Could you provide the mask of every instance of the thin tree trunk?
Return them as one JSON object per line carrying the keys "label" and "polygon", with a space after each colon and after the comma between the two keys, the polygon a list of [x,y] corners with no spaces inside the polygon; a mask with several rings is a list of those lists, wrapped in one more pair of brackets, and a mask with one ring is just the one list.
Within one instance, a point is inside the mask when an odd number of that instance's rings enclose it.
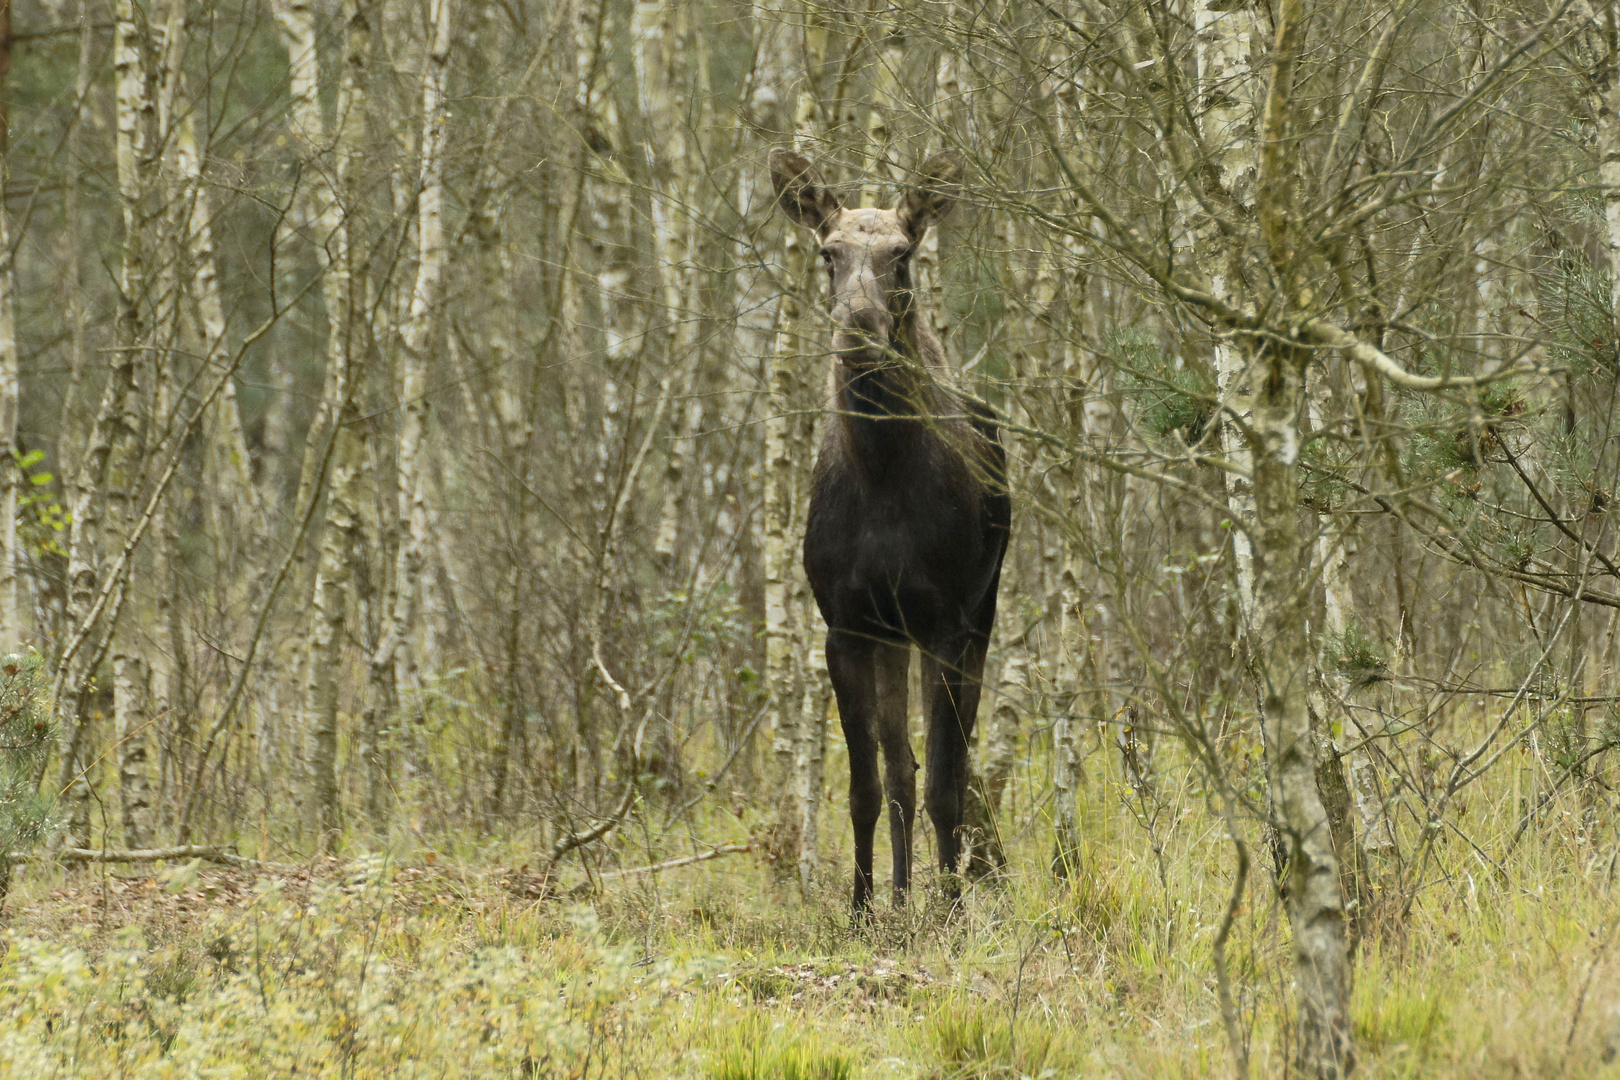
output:
{"label": "thin tree trunk", "polygon": [[577,69],[587,93],[587,107],[597,152],[593,170],[586,180],[585,202],[591,226],[588,236],[599,308],[604,363],[596,457],[594,509],[599,518],[610,511],[613,491],[618,490],[619,473],[628,464],[626,393],[634,395],[636,361],[642,353],[642,340],[634,329],[639,315],[630,290],[635,286],[635,247],[631,227],[631,184],[621,157],[623,148],[612,141],[625,138],[614,94],[598,92],[591,78],[600,57],[612,56],[611,42],[617,29],[613,20],[613,9],[583,0],[576,32]]}
{"label": "thin tree trunk", "polygon": [[[333,151],[320,99],[316,7],[319,0],[272,0],[272,9],[288,53],[289,137],[297,173],[293,204],[280,225],[276,245],[284,263],[293,246],[288,241],[301,230],[306,230],[317,273],[326,274],[331,258],[331,241],[339,226],[341,210],[336,171],[332,166]],[[293,450],[290,409],[295,399],[295,376],[279,350],[271,350],[269,379],[276,392],[271,395],[265,418],[263,444],[267,461],[281,461]],[[315,455],[320,454],[332,419],[328,410],[328,395],[323,395],[306,435],[295,505],[308,494]],[[329,276],[322,281],[322,295],[329,325],[334,317],[337,282]]]}
{"label": "thin tree trunk", "polygon": [[1606,243],[1611,279],[1611,311],[1615,320],[1616,340],[1620,340],[1620,39],[1620,6],[1611,0],[1601,4],[1588,6],[1587,17],[1609,48],[1603,62],[1604,80],[1599,88],[1597,116],[1597,148],[1599,156],[1599,176],[1605,200]]}
{"label": "thin tree trunk", "polygon": [[[154,104],[149,83],[148,27],[132,0],[120,0],[115,9],[116,163],[124,232],[115,333],[116,347],[109,355],[108,376],[96,422],[70,491],[72,522],[68,575],[68,635],[81,635],[102,581],[102,524],[111,505],[128,503],[133,475],[128,447],[139,410],[137,381],[141,345],[146,333],[147,270],[144,232],[147,228],[147,151]],[[68,823],[64,843],[88,842],[91,748],[85,744],[95,671],[102,649],[81,647],[79,656],[67,658],[57,681],[64,690],[58,785]]]}
{"label": "thin tree trunk", "polygon": [[[1255,157],[1253,127],[1256,119],[1253,58],[1259,26],[1255,8],[1246,0],[1198,0],[1194,15],[1198,55],[1198,100],[1213,103],[1203,118],[1203,137],[1212,159],[1216,183],[1242,203],[1250,203]],[[1221,448],[1233,467],[1223,473],[1234,524],[1231,533],[1237,589],[1237,630],[1241,640],[1252,635],[1254,584],[1252,541],[1246,527],[1254,517],[1250,450],[1241,432],[1252,412],[1253,385],[1246,351],[1226,341],[1215,341],[1213,362],[1223,415]],[[1231,253],[1210,228],[1199,239],[1213,265],[1211,288],[1222,300],[1235,301],[1239,275]]]}
{"label": "thin tree trunk", "polygon": [[[688,6],[666,0],[639,0],[634,13],[633,48],[641,107],[647,171],[652,180],[652,220],[661,309],[665,322],[663,338],[665,365],[677,373],[675,400],[679,405],[679,418],[666,452],[661,512],[654,542],[654,554],[667,571],[675,571],[693,446],[703,427],[703,400],[694,393],[700,372],[696,354],[698,266],[693,253],[698,173],[691,158],[687,126],[690,95],[684,77],[692,61],[693,43]],[[700,131],[708,87],[699,84],[696,96]]]}
{"label": "thin tree trunk", "polygon": [[2,109],[9,96],[9,72],[11,61],[11,2],[3,0],[4,33],[0,38],[0,656],[16,653],[29,636],[19,599],[17,533],[18,475],[13,456],[17,443],[20,373],[15,317],[16,276],[10,230],[4,207],[10,157],[8,120]]}
{"label": "thin tree trunk", "polygon": [[409,315],[402,336],[400,394],[402,413],[397,463],[399,519],[406,533],[399,541],[389,597],[384,600],[384,628],[369,667],[370,691],[362,720],[360,755],[366,772],[366,806],[374,830],[382,830],[389,788],[383,742],[384,723],[395,710],[400,686],[414,683],[413,650],[406,643],[428,546],[428,516],[422,472],[428,416],[428,368],[441,306],[446,256],[442,216],[444,200],[443,161],[447,122],[445,86],[452,41],[451,0],[433,0],[429,12],[432,29],[423,78],[420,186],[418,196],[418,266]]}
{"label": "thin tree trunk", "polygon": [[152,798],[149,753],[150,740],[145,730],[150,720],[145,706],[150,694],[150,670],[140,656],[120,654],[114,657],[115,736],[119,747],[119,788],[122,832],[125,846],[132,848],[148,848],[152,840]]}
{"label": "thin tree trunk", "polygon": [[[765,586],[765,687],[777,786],[782,795],[777,821],[777,849],[793,862],[801,855],[805,807],[800,796],[808,788],[799,764],[809,759],[800,751],[806,735],[804,719],[806,634],[798,539],[801,469],[810,449],[799,410],[803,408],[798,369],[804,362],[799,334],[809,259],[806,242],[793,230],[786,235],[783,259],[788,292],[777,302],[775,338],[763,364],[769,404],[765,430],[764,488],[760,527]],[[788,95],[791,77],[783,62],[761,55],[761,87],[773,86],[780,100]],[[786,12],[755,4],[756,36],[774,32],[785,39]],[[806,86],[797,96],[793,117],[796,143],[799,129],[808,126],[815,113],[815,99]],[[779,43],[776,55],[788,54]]]}
{"label": "thin tree trunk", "polygon": [[878,41],[871,91],[872,99],[867,118],[860,206],[868,208],[877,207],[883,195],[884,182],[896,178],[893,122],[904,108],[900,78],[901,67],[904,61],[903,39],[896,24],[879,24],[872,29]]}
{"label": "thin tree trunk", "polygon": [[[1054,790],[1055,843],[1051,867],[1056,876],[1076,876],[1082,867],[1081,832],[1088,703],[1082,688],[1086,675],[1083,656],[1092,658],[1091,682],[1094,687],[1102,681],[1097,652],[1090,647],[1089,611],[1093,609],[1076,537],[1067,514],[1060,514],[1060,522],[1049,526],[1044,560],[1055,573],[1058,654],[1054,674],[1058,692],[1052,732],[1052,770]],[[1084,438],[1085,420],[1082,357],[1077,327],[1083,308],[1083,282],[1070,282],[1066,297],[1070,328],[1063,338],[1056,372],[1064,411],[1064,428],[1078,440]],[[1048,481],[1060,506],[1083,502],[1085,478],[1073,464],[1053,471]]]}
{"label": "thin tree trunk", "polygon": [[[1328,1080],[1345,1077],[1354,1066],[1349,1009],[1351,977],[1347,929],[1336,839],[1318,784],[1316,740],[1309,708],[1312,648],[1308,630],[1312,545],[1301,532],[1298,457],[1304,434],[1300,425],[1309,352],[1285,345],[1253,342],[1256,375],[1252,431],[1255,634],[1252,648],[1262,689],[1262,713],[1273,814],[1287,847],[1287,901],[1293,934],[1299,1065],[1306,1074]],[[1257,223],[1277,279],[1284,289],[1297,289],[1300,271],[1295,254],[1294,165],[1289,141],[1295,70],[1303,46],[1306,12],[1303,0],[1283,0],[1276,13],[1276,36],[1261,128],[1255,205]],[[1290,308],[1304,308],[1297,295],[1287,295]]]}
{"label": "thin tree trunk", "polygon": [[1263,353],[1263,391],[1257,396],[1253,417],[1255,576],[1253,649],[1259,678],[1272,806],[1287,849],[1287,901],[1292,925],[1301,1061],[1310,1075],[1327,1078],[1342,1076],[1350,1069],[1349,974],[1346,927],[1339,868],[1328,813],[1317,786],[1317,755],[1308,702],[1312,655],[1307,632],[1311,543],[1300,534],[1297,458],[1304,357],[1296,351],[1274,346]]}
{"label": "thin tree trunk", "polygon": [[810,643],[803,669],[803,699],[800,706],[800,730],[795,751],[792,798],[799,812],[797,861],[800,886],[805,895],[809,896],[817,863],[819,830],[828,732],[828,713],[834,695],[826,666],[824,645],[819,640]]}
{"label": "thin tree trunk", "polygon": [[[343,64],[337,118],[337,187],[344,210],[328,242],[331,254],[326,287],[329,322],[327,368],[321,412],[339,427],[333,452],[319,560],[311,605],[301,727],[306,741],[307,778],[304,786],[307,822],[315,831],[319,850],[334,851],[342,827],[337,772],[339,666],[345,637],[349,585],[353,578],[361,528],[360,485],[366,457],[356,403],[364,366],[363,287],[357,275],[354,217],[358,212],[358,175],[365,131],[366,66],[370,33],[368,0],[346,0]],[[307,469],[299,505],[316,496],[319,468]]]}

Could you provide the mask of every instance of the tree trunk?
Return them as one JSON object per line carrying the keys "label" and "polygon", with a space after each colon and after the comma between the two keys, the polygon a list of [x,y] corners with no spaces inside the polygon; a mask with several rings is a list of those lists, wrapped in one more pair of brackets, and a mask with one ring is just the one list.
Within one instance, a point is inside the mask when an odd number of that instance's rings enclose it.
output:
{"label": "tree trunk", "polygon": [[[318,459],[326,438],[334,438],[319,560],[310,611],[301,726],[306,742],[306,820],[315,832],[319,850],[334,851],[342,827],[337,776],[339,664],[345,639],[348,599],[361,528],[360,485],[366,455],[355,402],[363,371],[365,302],[357,271],[354,217],[359,212],[358,172],[363,144],[370,5],[366,0],[346,0],[343,62],[337,116],[337,188],[341,201],[332,212],[337,222],[327,242],[330,255],[325,287],[328,310],[327,370],[321,408],[327,424],[337,428],[305,457]],[[298,506],[319,496],[323,478],[318,467],[307,467]]]}
{"label": "tree trunk", "polygon": [[[1343,893],[1334,831],[1318,785],[1317,745],[1309,705],[1313,656],[1307,623],[1310,609],[1312,544],[1301,532],[1298,458],[1305,433],[1300,429],[1309,351],[1256,340],[1247,368],[1255,374],[1253,420],[1249,447],[1253,470],[1254,636],[1251,650],[1261,684],[1261,706],[1273,816],[1287,848],[1287,901],[1292,929],[1296,988],[1299,1066],[1308,1074],[1328,1080],[1346,1076],[1354,1066],[1349,1009],[1351,977]],[[1257,225],[1283,299],[1292,310],[1303,310],[1294,208],[1295,164],[1289,145],[1295,70],[1303,46],[1305,10],[1302,0],[1284,0],[1276,12],[1276,36],[1262,121],[1255,204]],[[1339,816],[1342,823],[1349,800],[1340,799]]]}
{"label": "tree trunk", "polygon": [[[1253,172],[1256,166],[1254,137],[1256,80],[1253,53],[1259,28],[1254,7],[1246,0],[1198,0],[1194,14],[1198,56],[1198,100],[1212,103],[1203,119],[1203,137],[1212,159],[1216,183],[1243,206],[1252,203]],[[1254,389],[1246,351],[1219,339],[1214,344],[1213,366],[1224,414],[1221,432],[1221,449],[1233,467],[1223,473],[1233,524],[1231,532],[1238,609],[1236,623],[1240,642],[1252,636],[1254,584],[1252,539],[1246,528],[1254,515],[1250,451],[1241,429],[1250,422]],[[1223,300],[1236,302],[1240,276],[1233,252],[1206,226],[1197,241],[1216,270],[1211,274],[1212,291]]]}
{"label": "tree trunk", "polygon": [[1253,414],[1255,592],[1252,648],[1261,688],[1261,703],[1273,813],[1287,849],[1287,901],[1292,928],[1298,1013],[1300,1060],[1310,1075],[1327,1078],[1345,1075],[1351,1067],[1347,938],[1339,869],[1328,814],[1317,787],[1316,752],[1308,702],[1312,661],[1307,631],[1311,545],[1300,532],[1297,458],[1304,354],[1284,347],[1266,347],[1259,357],[1262,376]]}
{"label": "tree trunk", "polygon": [[1587,14],[1597,34],[1609,43],[1609,54],[1605,56],[1603,70],[1606,78],[1600,87],[1597,114],[1597,149],[1600,156],[1599,176],[1605,200],[1606,243],[1611,281],[1610,303],[1615,322],[1615,341],[1620,341],[1620,57],[1615,51],[1620,45],[1611,36],[1620,26],[1620,6],[1611,0],[1599,5],[1591,5]]}
{"label": "tree trunk", "polygon": [[133,455],[129,450],[139,413],[137,378],[147,323],[148,286],[146,258],[148,150],[154,105],[150,86],[148,25],[131,0],[120,0],[115,9],[116,165],[124,232],[115,332],[116,348],[109,353],[108,376],[95,425],[69,492],[72,521],[68,574],[68,635],[80,644],[77,656],[64,656],[58,680],[62,720],[58,785],[69,826],[63,838],[67,844],[88,842],[90,786],[87,773],[94,754],[86,741],[94,678],[104,646],[90,644],[88,617],[103,583],[103,522],[111,504],[126,505],[132,497]]}
{"label": "tree trunk", "polygon": [[384,603],[383,630],[369,665],[369,693],[362,720],[360,755],[366,775],[366,808],[374,831],[384,828],[390,787],[385,765],[384,728],[395,712],[400,685],[412,682],[414,652],[405,640],[411,627],[418,586],[427,559],[429,518],[421,472],[428,416],[429,356],[434,346],[442,298],[446,253],[442,220],[444,199],[443,162],[447,121],[445,83],[452,41],[451,0],[434,0],[428,11],[432,28],[423,74],[420,184],[418,194],[418,264],[408,319],[401,336],[399,393],[402,413],[397,460],[397,512],[405,533],[397,547],[395,568]]}
{"label": "tree trunk", "polygon": [[124,844],[132,849],[152,846],[152,797],[149,752],[150,739],[146,730],[149,720],[145,704],[149,699],[150,670],[138,655],[114,655],[115,735],[119,748],[118,764],[121,819]]}
{"label": "tree trunk", "polygon": [[[785,235],[782,276],[789,288],[776,307],[776,335],[765,361],[768,412],[765,427],[764,492],[760,526],[765,585],[765,686],[777,784],[782,796],[776,825],[778,850],[784,857],[783,873],[792,873],[803,853],[804,793],[808,791],[808,778],[802,770],[812,759],[804,750],[818,739],[814,719],[804,716],[809,632],[800,550],[804,513],[806,464],[812,451],[800,368],[806,351],[801,334],[805,301],[811,294],[808,245],[795,229]],[[800,134],[813,124],[817,103],[807,83],[798,92],[793,114],[795,145],[802,143]],[[787,37],[784,12],[755,5],[756,35]],[[774,62],[761,73],[761,87],[772,85],[785,98],[791,76]],[[775,55],[792,55],[780,42]],[[807,50],[815,47],[807,31]]]}
{"label": "tree trunk", "polygon": [[[663,0],[637,0],[632,35],[644,142],[643,155],[651,186],[651,212],[665,370],[674,374],[678,418],[667,445],[659,522],[654,541],[654,554],[667,573],[676,567],[692,446],[702,429],[702,399],[694,394],[700,369],[695,350],[697,331],[697,264],[693,256],[696,203],[699,193],[688,143],[688,71],[694,59],[687,6]],[[696,96],[700,110],[710,95],[701,85]]]}
{"label": "tree trunk", "polygon": [[[0,115],[0,656],[17,653],[30,636],[19,597],[17,536],[18,472],[13,456],[17,444],[20,371],[15,318],[16,275],[9,225],[5,209],[5,192],[9,162],[8,131]],[[10,66],[10,0],[4,0],[6,29],[0,50],[0,102],[10,97],[7,74]]]}
{"label": "tree trunk", "polygon": [[[1055,577],[1058,653],[1055,673],[1058,692],[1052,732],[1055,836],[1052,871],[1060,877],[1071,877],[1081,870],[1082,795],[1084,791],[1088,703],[1082,688],[1089,673],[1092,687],[1101,685],[1103,672],[1095,663],[1100,657],[1090,646],[1089,614],[1092,607],[1086,585],[1087,578],[1072,523],[1063,519],[1048,532],[1046,560]],[[1072,432],[1077,441],[1084,438],[1085,425],[1082,356],[1078,335],[1071,329],[1063,338],[1058,370],[1064,429]],[[1086,478],[1075,465],[1052,472],[1058,501],[1084,504]],[[1067,313],[1072,325],[1083,309],[1081,284],[1072,281],[1067,294]],[[1093,662],[1088,674],[1084,658],[1089,656]]]}

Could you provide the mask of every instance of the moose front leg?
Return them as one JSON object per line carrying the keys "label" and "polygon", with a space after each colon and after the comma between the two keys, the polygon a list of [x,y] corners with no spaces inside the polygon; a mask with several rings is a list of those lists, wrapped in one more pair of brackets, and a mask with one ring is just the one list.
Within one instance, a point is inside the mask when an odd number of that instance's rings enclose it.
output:
{"label": "moose front leg", "polygon": [[910,885],[911,855],[916,802],[916,760],[910,745],[907,719],[909,646],[881,644],[874,648],[876,704],[875,731],[883,752],[885,794],[888,807],[893,865],[893,894],[896,907],[903,905]]}
{"label": "moose front leg", "polygon": [[827,636],[826,655],[829,676],[835,692],[850,762],[849,804],[853,832],[855,869],[852,906],[858,921],[869,910],[873,888],[873,852],[875,828],[884,802],[878,768],[878,745],[873,733],[878,708],[872,644],[832,630]]}

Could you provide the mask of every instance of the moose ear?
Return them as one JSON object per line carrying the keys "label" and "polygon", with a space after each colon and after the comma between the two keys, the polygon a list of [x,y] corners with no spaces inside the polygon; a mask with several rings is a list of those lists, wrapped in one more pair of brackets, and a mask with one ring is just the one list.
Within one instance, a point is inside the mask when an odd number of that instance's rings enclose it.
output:
{"label": "moose ear", "polygon": [[920,239],[926,231],[949,213],[961,192],[961,179],[965,169],[965,163],[959,152],[948,150],[935,155],[926,161],[915,175],[912,186],[906,190],[897,209],[904,226],[914,239]]}
{"label": "moose ear", "polygon": [[841,203],[836,195],[827,187],[818,170],[809,159],[793,150],[778,147],[771,150],[768,156],[769,167],[778,203],[785,214],[798,225],[819,231],[831,216],[841,209]]}

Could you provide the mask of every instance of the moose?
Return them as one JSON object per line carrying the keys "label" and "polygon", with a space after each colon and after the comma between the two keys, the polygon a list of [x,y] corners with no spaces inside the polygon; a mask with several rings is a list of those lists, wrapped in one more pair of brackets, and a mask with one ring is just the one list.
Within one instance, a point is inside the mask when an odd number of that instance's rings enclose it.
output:
{"label": "moose", "polygon": [[[969,776],[968,753],[1010,524],[1004,453],[992,413],[954,390],[945,351],[915,302],[912,260],[924,237],[953,207],[963,169],[961,156],[947,151],[927,160],[894,209],[845,208],[810,159],[781,147],[768,155],[778,205],[789,219],[814,233],[828,277],[832,337],[829,415],[813,470],[803,558],[810,585],[828,629],[825,654],[848,748],[855,865],[853,904],[858,918],[870,909],[873,887],[873,840],[881,807],[888,803],[895,906],[903,905],[909,888],[917,765],[908,734],[908,670],[913,646],[919,651],[927,711],[925,806],[935,829],[946,890],[954,899]],[[878,749],[884,757],[880,788]]]}

